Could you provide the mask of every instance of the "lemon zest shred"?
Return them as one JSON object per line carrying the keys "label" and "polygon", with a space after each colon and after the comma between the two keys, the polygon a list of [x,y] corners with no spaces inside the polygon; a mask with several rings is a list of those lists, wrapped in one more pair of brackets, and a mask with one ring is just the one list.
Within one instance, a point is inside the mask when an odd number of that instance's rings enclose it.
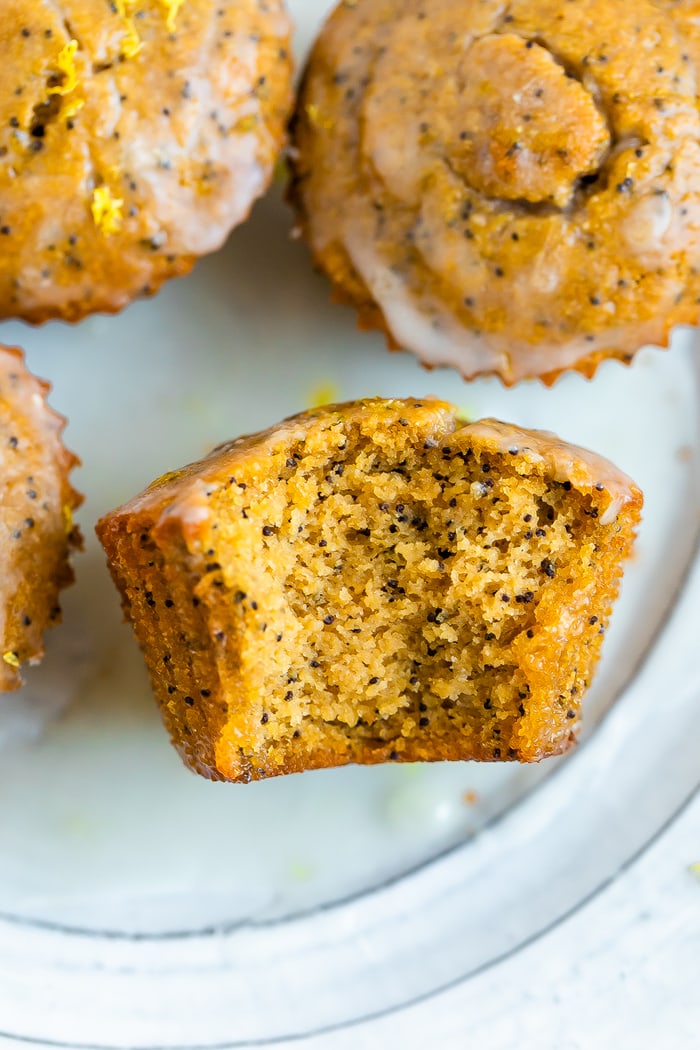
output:
{"label": "lemon zest shred", "polygon": [[67,120],[71,120],[85,105],[85,99],[81,98],[76,98],[76,99],[68,103],[62,111],[61,115]]}
{"label": "lemon zest shred", "polygon": [[20,668],[20,661],[18,656],[16,652],[8,651],[3,654],[3,661],[9,665],[15,668]]}
{"label": "lemon zest shred", "polygon": [[315,873],[313,867],[302,862],[296,861],[290,864],[289,873],[294,880],[300,882],[305,882],[311,880],[314,876]]}
{"label": "lemon zest shred", "polygon": [[134,58],[141,51],[143,44],[136,30],[132,23],[129,27],[129,34],[125,39],[122,51],[126,58]]}
{"label": "lemon zest shred", "polygon": [[313,103],[310,103],[305,106],[305,111],[311,125],[316,128],[327,130],[333,128],[335,123],[333,119],[329,117],[324,117],[321,112],[319,106]]}
{"label": "lemon zest shred", "polygon": [[185,0],[160,0],[162,6],[164,7],[167,14],[166,25],[169,32],[175,32],[177,18],[181,9],[184,5]]}
{"label": "lemon zest shred", "polygon": [[700,880],[700,862],[697,862],[690,865],[689,868],[690,873]]}
{"label": "lemon zest shred", "polygon": [[156,481],[152,483],[151,487],[160,487],[180,480],[186,472],[183,470],[177,470],[173,471],[167,472],[159,477]]}
{"label": "lemon zest shred", "polygon": [[134,0],[114,0],[117,14],[124,24],[125,34],[121,49],[122,53],[125,58],[133,58],[141,51],[143,44],[130,13],[134,4]]}
{"label": "lemon zest shred", "polygon": [[235,130],[244,133],[253,131],[257,126],[259,122],[259,117],[255,114],[249,114],[243,117],[235,124]]}
{"label": "lemon zest shred", "polygon": [[106,237],[118,232],[121,228],[123,220],[122,216],[123,200],[114,197],[108,186],[101,186],[94,189],[91,205],[92,216],[96,226]]}
{"label": "lemon zest shred", "polygon": [[313,388],[310,392],[308,401],[310,408],[320,408],[330,404],[337,403],[340,398],[340,391],[338,386],[332,382],[322,382]]}
{"label": "lemon zest shred", "polygon": [[121,49],[125,58],[134,58],[142,50],[143,43],[139,36],[135,26],[131,19],[127,19],[125,26],[127,32]]}
{"label": "lemon zest shred", "polygon": [[76,87],[78,83],[78,76],[75,64],[75,58],[78,48],[78,40],[72,39],[60,51],[55,61],[55,68],[64,78],[62,83],[48,87],[48,94],[65,95],[70,94]]}
{"label": "lemon zest shred", "polygon": [[72,510],[70,506],[66,504],[62,507],[63,514],[65,532],[69,535],[72,531],[74,526],[74,520]]}

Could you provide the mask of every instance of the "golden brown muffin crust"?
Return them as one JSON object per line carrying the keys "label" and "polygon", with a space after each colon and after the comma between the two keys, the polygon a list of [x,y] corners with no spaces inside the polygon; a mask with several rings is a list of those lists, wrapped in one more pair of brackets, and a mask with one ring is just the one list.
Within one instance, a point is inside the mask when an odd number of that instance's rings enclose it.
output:
{"label": "golden brown muffin crust", "polygon": [[511,3],[440,0],[359,0],[339,5],[323,29],[308,64],[296,114],[294,196],[303,232],[319,264],[331,276],[341,300],[357,304],[363,325],[385,327],[391,345],[413,350],[427,365],[452,364],[467,377],[494,372],[510,383],[535,374],[549,379],[572,367],[590,374],[606,355],[626,359],[647,342],[665,345],[671,326],[697,321],[700,253],[700,119],[696,105],[698,40],[694,3],[614,0],[515,0]]}
{"label": "golden brown muffin crust", "polygon": [[166,476],[97,525],[112,573],[145,655],[167,727],[188,766],[214,779],[246,780],[350,762],[539,759],[568,749],[578,729],[581,699],[593,673],[641,506],[640,490],[604,459],[542,434],[491,421],[464,426],[451,405],[435,400],[371,400],[307,412],[265,432],[221,446],[205,460]]}
{"label": "golden brown muffin crust", "polygon": [[118,311],[136,296],[153,294],[165,279],[187,273],[198,256],[216,250],[267,186],[282,142],[291,96],[290,24],[281,0],[223,0],[215,4],[200,0],[36,0],[5,0],[0,21],[0,157],[0,317],[17,316],[38,323],[54,316],[73,321],[92,311]]}
{"label": "golden brown muffin crust", "polygon": [[68,559],[71,551],[81,545],[81,537],[71,515],[83,500],[70,484],[69,473],[79,460],[64,448],[61,436],[66,421],[51,409],[45,400],[50,386],[28,373],[20,350],[0,347],[0,455],[2,463],[3,487],[0,503],[0,579],[3,585],[0,605],[0,693],[21,686],[21,665],[39,661],[43,655],[43,635],[46,628],[60,620],[59,592],[74,578]]}

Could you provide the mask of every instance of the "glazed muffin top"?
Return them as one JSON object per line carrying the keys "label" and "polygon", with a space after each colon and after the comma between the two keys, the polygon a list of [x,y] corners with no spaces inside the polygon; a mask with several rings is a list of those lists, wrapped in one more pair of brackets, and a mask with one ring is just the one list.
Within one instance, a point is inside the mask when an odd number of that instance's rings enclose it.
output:
{"label": "glazed muffin top", "polygon": [[37,323],[55,316],[74,321],[89,312],[118,310],[136,295],[152,293],[168,277],[187,272],[196,256],[215,250],[267,186],[282,139],[291,96],[290,24],[281,0],[221,0],[217,4],[193,0],[65,0],[60,5],[50,0],[5,0],[0,28],[3,54],[0,77],[0,317],[18,316]]}
{"label": "glazed muffin top", "polygon": [[425,363],[454,365],[466,376],[497,372],[509,383],[534,374],[547,377],[574,366],[590,373],[604,356],[628,357],[646,342],[663,343],[673,324],[696,321],[700,251],[700,121],[696,101],[697,32],[689,29],[697,3],[654,3],[649,0],[515,0],[507,6],[495,0],[356,0],[340,4],[322,31],[307,68],[296,124],[296,180],[293,190],[315,256],[347,298],[359,305],[364,322],[385,326],[394,344],[415,351]]}

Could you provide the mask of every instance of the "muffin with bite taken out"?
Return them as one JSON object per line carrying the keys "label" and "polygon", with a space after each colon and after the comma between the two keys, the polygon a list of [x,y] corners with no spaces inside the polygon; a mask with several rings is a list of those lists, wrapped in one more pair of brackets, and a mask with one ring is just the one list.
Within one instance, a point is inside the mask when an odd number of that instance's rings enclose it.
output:
{"label": "muffin with bite taken out", "polygon": [[532,762],[567,750],[577,737],[583,696],[591,680],[640,514],[641,494],[634,484],[606,460],[545,434],[490,420],[464,425],[452,405],[432,399],[372,399],[305,412],[266,431],[225,444],[201,461],[167,475],[99,523],[98,532],[125,610],[143,650],[168,731],[188,766],[211,779],[243,781],[349,763],[455,760]]}

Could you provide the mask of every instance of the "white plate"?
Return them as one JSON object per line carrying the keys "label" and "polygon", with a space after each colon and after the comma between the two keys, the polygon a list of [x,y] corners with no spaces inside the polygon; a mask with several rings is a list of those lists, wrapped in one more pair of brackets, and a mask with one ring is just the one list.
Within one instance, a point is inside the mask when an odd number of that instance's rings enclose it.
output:
{"label": "white plate", "polygon": [[[510,972],[529,944],[547,944],[566,915],[600,907],[598,893],[678,812],[700,782],[700,713],[696,651],[700,606],[700,565],[693,568],[700,524],[700,381],[695,333],[679,333],[669,354],[646,349],[629,370],[610,362],[592,383],[568,376],[551,391],[530,383],[508,391],[492,380],[466,385],[449,372],[427,374],[409,355],[388,355],[380,338],[357,333],[352,312],[329,305],[327,284],[312,273],[305,248],[289,240],[290,217],[276,189],[221,254],[200,264],[192,276],[116,318],[94,318],[78,327],[0,325],[0,340],[26,346],[30,367],[54,382],[53,405],[71,418],[66,439],[85,461],[75,481],[88,497],[80,516],[89,545],[77,562],[78,584],[65,598],[65,623],[52,636],[46,661],[21,694],[0,701],[0,1034],[25,1040],[114,1047],[242,1046],[324,1032],[323,1045],[395,1046],[378,1019],[344,1039],[343,1027],[423,999],[424,1032],[434,1031],[439,988],[473,989],[477,974]],[[196,457],[217,442],[267,425],[306,406],[323,392],[331,398],[435,393],[462,404],[471,416],[490,415],[554,431],[614,458],[645,489],[646,509],[636,561],[629,568],[598,676],[586,702],[585,742],[571,757],[534,768],[463,765],[334,770],[247,786],[211,785],[187,773],[166,741],[135,642],[125,626],[92,529],[95,519],[161,473]],[[292,4],[307,42],[328,3],[299,0]],[[471,996],[468,1019],[475,1031],[498,1005],[496,980],[488,996]],[[401,1046],[419,1044],[419,1020],[401,1036]],[[608,967],[618,958],[614,943],[605,949]]]}

